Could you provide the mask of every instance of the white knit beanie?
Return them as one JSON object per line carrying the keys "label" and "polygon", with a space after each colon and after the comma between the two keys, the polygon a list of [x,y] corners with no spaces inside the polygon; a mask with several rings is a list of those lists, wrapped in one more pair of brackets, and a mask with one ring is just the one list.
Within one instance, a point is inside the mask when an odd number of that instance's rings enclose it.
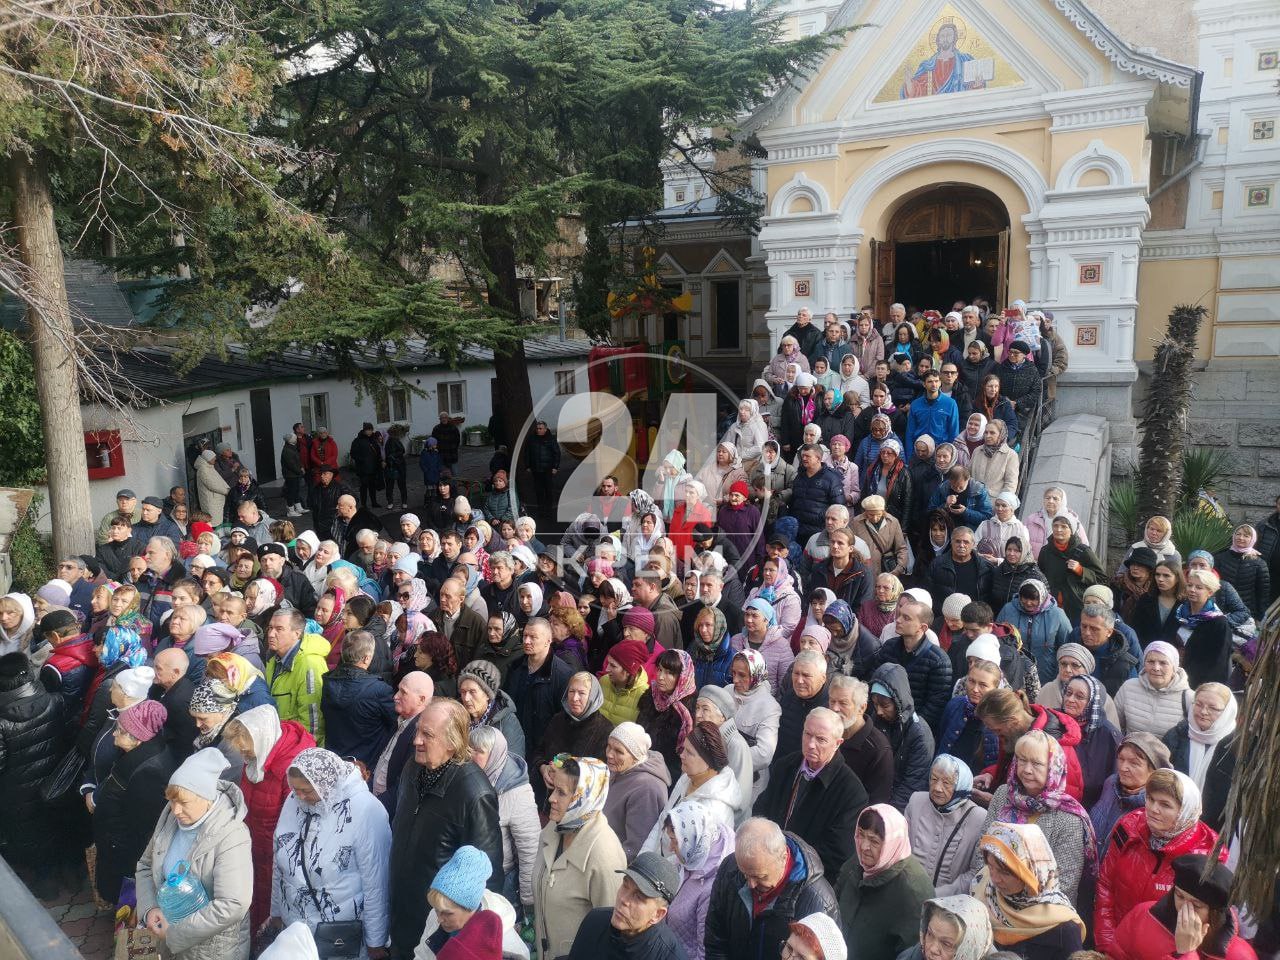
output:
{"label": "white knit beanie", "polygon": [[628,721],[618,724],[610,733],[608,738],[616,740],[639,762],[646,760],[652,744],[649,734],[637,723]]}
{"label": "white knit beanie", "polygon": [[974,658],[992,663],[999,667],[1001,663],[999,639],[992,633],[983,633],[971,642],[965,652],[966,658]]}
{"label": "white knit beanie", "polygon": [[960,620],[963,608],[971,602],[971,598],[967,595],[962,593],[953,593],[944,600],[942,607],[942,613],[945,618],[951,620]]}

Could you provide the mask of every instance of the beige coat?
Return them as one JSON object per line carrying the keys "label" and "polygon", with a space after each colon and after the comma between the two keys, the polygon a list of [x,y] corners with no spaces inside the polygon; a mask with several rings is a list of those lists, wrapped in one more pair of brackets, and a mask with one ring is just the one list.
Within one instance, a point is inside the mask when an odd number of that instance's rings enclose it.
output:
{"label": "beige coat", "polygon": [[196,484],[201,509],[209,513],[211,517],[211,523],[216,527],[223,522],[225,499],[230,490],[229,486],[217,470],[215,464],[198,457],[195,463]]}
{"label": "beige coat", "polygon": [[1019,466],[1019,455],[1006,444],[1002,444],[990,458],[979,447],[971,456],[969,466],[972,478],[979,480],[987,487],[989,494],[993,497],[1002,492],[1016,492],[1018,484]]}
{"label": "beige coat", "polygon": [[[870,552],[870,557],[867,563],[873,581],[882,572],[890,572],[900,577],[905,577],[908,560],[908,550],[900,523],[896,518],[886,512],[884,516],[884,522],[877,531],[872,532],[864,514],[860,514],[851,521],[850,526],[856,536],[865,542]],[[884,571],[881,565],[882,545],[889,554],[896,555],[896,564],[892,570]]]}
{"label": "beige coat", "polygon": [[[203,885],[211,902],[190,916],[169,925],[165,944],[173,960],[249,960],[250,949],[249,909],[253,893],[253,874],[249,831],[244,821],[247,809],[239,786],[222,780],[218,783],[219,799],[198,831],[198,835],[188,857],[192,873]],[[167,805],[137,866],[136,885],[138,917],[143,918],[157,905],[157,886],[164,884],[163,862],[179,826]]]}
{"label": "beige coat", "polygon": [[560,838],[555,823],[549,822],[541,831],[539,854],[535,863],[534,889],[536,942],[539,960],[554,960],[568,955],[581,923],[589,911],[598,907],[613,906],[623,877],[617,872],[627,867],[626,854],[603,814],[596,814],[577,832],[568,850],[556,856]]}

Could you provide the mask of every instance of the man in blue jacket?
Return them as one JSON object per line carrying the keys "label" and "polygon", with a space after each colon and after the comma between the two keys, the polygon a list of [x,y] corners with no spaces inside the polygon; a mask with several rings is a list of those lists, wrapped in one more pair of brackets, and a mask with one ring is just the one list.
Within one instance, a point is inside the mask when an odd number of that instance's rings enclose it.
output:
{"label": "man in blue jacket", "polygon": [[939,371],[931,370],[923,375],[924,394],[910,402],[905,449],[909,451],[913,450],[916,439],[927,434],[938,444],[950,442],[960,434],[960,424],[958,408],[955,400],[941,392],[941,381]]}
{"label": "man in blue jacket", "polygon": [[964,525],[974,530],[994,514],[988,490],[981,481],[971,479],[968,469],[961,465],[955,465],[947,472],[947,482],[939,485],[929,500],[928,512],[940,509],[945,510],[957,526]]}
{"label": "man in blue jacket", "polygon": [[800,466],[793,484],[791,500],[788,505],[788,513],[797,520],[799,527],[797,542],[805,545],[811,536],[824,528],[826,509],[832,504],[843,503],[844,498],[842,480],[836,472],[822,462],[821,448],[816,444],[805,444],[800,447],[799,460]]}

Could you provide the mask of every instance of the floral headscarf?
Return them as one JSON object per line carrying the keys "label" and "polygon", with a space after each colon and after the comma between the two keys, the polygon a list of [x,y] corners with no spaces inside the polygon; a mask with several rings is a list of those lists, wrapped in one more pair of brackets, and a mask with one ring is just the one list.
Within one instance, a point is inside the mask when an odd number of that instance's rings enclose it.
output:
{"label": "floral headscarf", "polygon": [[779,594],[786,592],[785,588],[789,583],[789,568],[785,559],[780,557],[769,561],[776,564],[777,572],[773,584],[768,586],[762,585],[757,592],[757,596],[769,601],[771,604],[775,602]]}
{"label": "floral headscarf", "polygon": [[1082,740],[1087,740],[1090,734],[1098,728],[1102,721],[1106,694],[1105,689],[1100,681],[1095,677],[1089,674],[1080,674],[1067,681],[1065,687],[1076,682],[1084,683],[1088,689],[1089,698],[1082,715],[1077,721],[1080,727]]}
{"label": "floral headscarf", "polygon": [[1022,892],[1008,897],[1001,893],[990,879],[990,866],[984,866],[974,880],[974,896],[988,906],[996,945],[1008,947],[1042,934],[1064,923],[1073,922],[1079,926],[1082,939],[1086,935],[1085,925],[1060,887],[1056,858],[1041,828],[1034,824],[1012,824],[995,822],[979,842],[979,853],[995,857],[1006,870],[1020,879],[1025,887]]}
{"label": "floral headscarf", "polygon": [[674,653],[679,657],[681,662],[680,671],[673,691],[669,694],[664,693],[658,689],[656,685],[651,685],[649,691],[653,699],[655,707],[660,713],[664,712],[674,704],[682,701],[696,692],[695,672],[692,659],[687,651],[675,649]]}
{"label": "floral headscarf", "polygon": [[260,615],[275,606],[279,598],[274,584],[269,580],[260,578],[251,582],[256,590],[254,602],[247,611],[248,616],[255,617]]}
{"label": "floral headscarf", "polygon": [[667,819],[675,833],[681,865],[686,874],[695,873],[705,866],[715,840],[720,820],[712,819],[708,805],[698,802],[683,802],[678,804],[667,813]]}
{"label": "floral headscarf", "polygon": [[403,608],[408,611],[419,612],[426,607],[429,599],[426,583],[417,577],[413,577],[408,581],[409,591],[409,598]]}
{"label": "floral headscarf", "polygon": [[939,769],[953,780],[954,787],[951,799],[940,807],[935,804],[935,809],[942,813],[949,813],[971,797],[973,785],[973,775],[969,766],[952,755],[940,753],[933,761],[931,769]]}
{"label": "floral headscarf", "polygon": [[602,812],[608,793],[608,767],[602,762],[594,758],[586,757],[575,757],[579,768],[579,774],[575,791],[572,799],[561,820],[556,825],[557,832],[564,833],[577,831],[583,827],[588,820]]}
{"label": "floral headscarf", "polygon": [[981,960],[992,952],[992,932],[989,912],[981,902],[967,894],[926,900],[921,911],[920,929],[922,946],[930,922],[939,913],[950,922],[957,925],[961,932],[961,938],[955,950],[954,960]]}
{"label": "floral headscarf", "polygon": [[289,768],[289,773],[295,773],[305,779],[318,794],[322,802],[328,801],[335,789],[346,777],[353,768],[352,764],[331,751],[318,747],[304,750],[297,754]]}
{"label": "floral headscarf", "polygon": [[754,690],[763,683],[768,681],[768,667],[762,655],[756,650],[747,648],[736,653],[734,659],[743,659],[749,669],[750,677],[750,690]]}
{"label": "floral headscarf", "polygon": [[141,638],[137,631],[128,627],[116,626],[107,629],[103,642],[103,651],[98,660],[103,668],[109,668],[123,661],[131,668],[145,665],[147,661],[147,653],[143,647]]}
{"label": "floral headscarf", "polygon": [[346,601],[346,592],[342,587],[334,585],[329,588],[324,592],[333,596],[333,612],[328,622],[322,625],[324,638],[332,644],[336,643],[342,636],[345,631],[345,626],[343,612]]}
{"label": "floral headscarf", "polygon": [[241,655],[231,652],[222,652],[209,657],[206,666],[206,676],[208,676],[211,666],[217,664],[225,675],[226,680],[212,680],[237,697],[242,696],[256,678],[263,674]]}
{"label": "floral headscarf", "polygon": [[1085,845],[1085,853],[1090,866],[1096,862],[1097,848],[1090,817],[1078,801],[1067,792],[1067,767],[1065,754],[1059,742],[1042,731],[1032,731],[1023,738],[1032,738],[1045,744],[1048,754],[1048,769],[1045,786],[1037,797],[1027,796],[1018,777],[1020,762],[1015,754],[1010,763],[1007,779],[1008,795],[1004,807],[997,812],[996,821],[1023,824],[1033,822],[1039,814],[1052,810],[1073,814],[1083,821],[1088,835]]}

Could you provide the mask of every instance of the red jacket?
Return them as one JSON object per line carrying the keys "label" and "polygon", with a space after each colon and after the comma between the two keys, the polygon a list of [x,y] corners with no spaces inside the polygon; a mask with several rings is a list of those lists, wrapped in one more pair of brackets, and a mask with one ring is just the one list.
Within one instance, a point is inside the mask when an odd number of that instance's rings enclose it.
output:
{"label": "red jacket", "polygon": [[[1144,809],[1136,809],[1124,815],[1114,827],[1109,847],[1100,867],[1095,903],[1094,934],[1097,950],[1111,955],[1116,946],[1116,929],[1131,910],[1141,903],[1162,897],[1173,885],[1172,862],[1179,856],[1194,853],[1209,854],[1217,839],[1217,833],[1202,822],[1197,823],[1158,852],[1150,847],[1151,836]],[[1224,847],[1219,858],[1225,862],[1228,850]]]}
{"label": "red jacket", "polygon": [[[1071,717],[1059,711],[1036,704],[1029,705],[1034,717],[1030,730],[1044,730],[1058,742],[1064,752],[1067,768],[1067,793],[1079,801],[1083,795],[1083,777],[1075,747],[1082,739],[1078,723]],[[981,773],[993,775],[993,789],[1006,782],[1012,756],[1006,752],[1002,741],[997,763],[984,769]]]}
{"label": "red jacket", "polygon": [[687,504],[683,501],[675,506],[669,525],[667,534],[676,550],[676,559],[682,572],[693,553],[692,535],[694,527],[699,523],[711,526],[714,522],[708,509],[704,504],[698,503],[691,514],[687,513]]}
{"label": "red jacket", "polygon": [[339,451],[335,440],[330,436],[322,440],[317,437],[312,437],[310,453],[310,465],[313,472],[317,472],[323,466],[332,467],[336,473],[339,467]]}
{"label": "red jacket", "polygon": [[[1108,953],[1112,960],[1212,960],[1257,960],[1255,949],[1237,935],[1232,936],[1220,957],[1220,947],[1212,949],[1206,941],[1198,950],[1182,954],[1177,953],[1174,934],[1150,912],[1157,902],[1152,901],[1139,904],[1126,914],[1115,932],[1115,947]],[[1238,924],[1232,910],[1232,925],[1238,932]]]}
{"label": "red jacket", "polygon": [[252,784],[244,774],[239,784],[247,806],[246,823],[251,833],[251,850],[254,867],[254,889],[251,913],[251,930],[255,932],[270,915],[272,874],[274,859],[273,837],[283,804],[290,791],[286,772],[299,753],[316,745],[314,738],[301,724],[291,720],[281,722],[282,733],[263,765],[264,775],[261,782]]}

